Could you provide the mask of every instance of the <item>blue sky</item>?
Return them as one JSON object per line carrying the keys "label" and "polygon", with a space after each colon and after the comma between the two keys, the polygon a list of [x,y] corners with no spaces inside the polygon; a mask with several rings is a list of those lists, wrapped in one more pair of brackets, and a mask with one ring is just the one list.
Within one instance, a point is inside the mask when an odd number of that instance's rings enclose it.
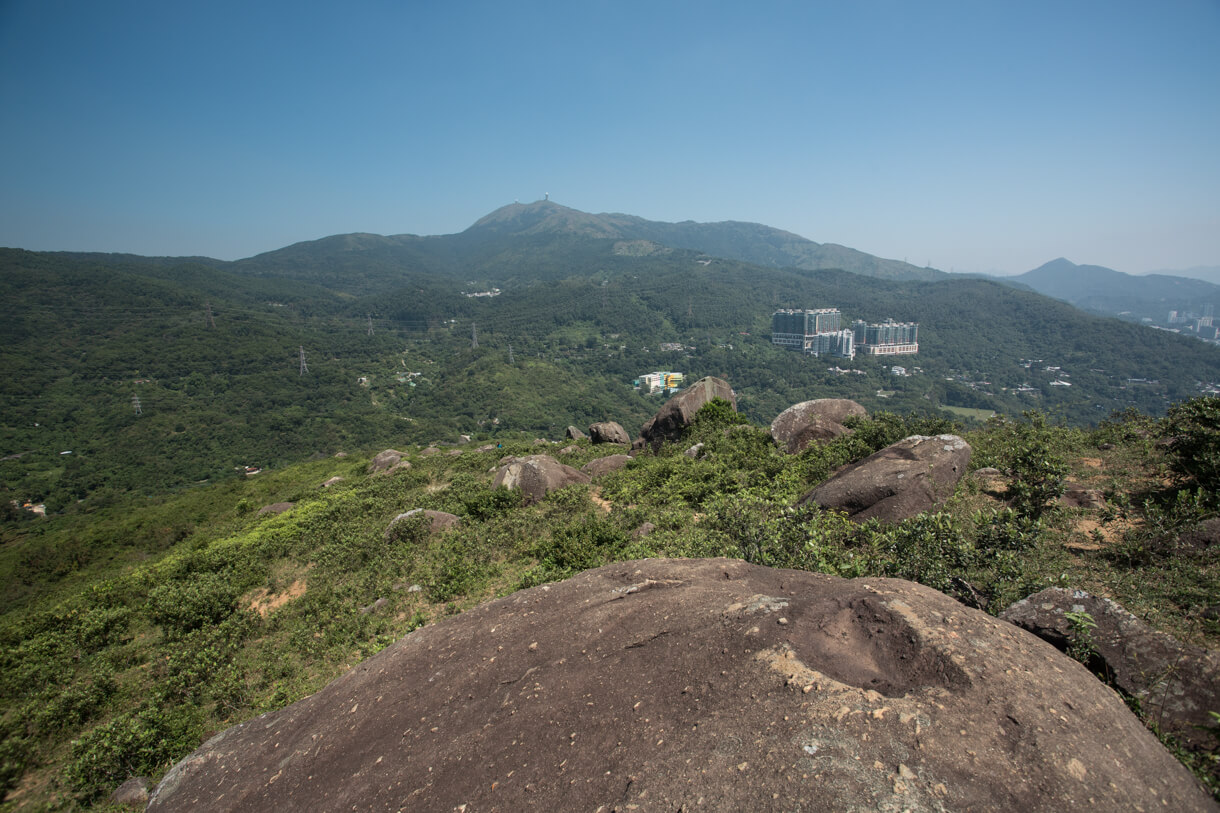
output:
{"label": "blue sky", "polygon": [[38,250],[91,250],[238,258],[343,231],[436,234],[458,232],[500,205],[543,197],[590,212],[624,212],[658,220],[745,220],[943,270],[1019,273],[1060,256],[1132,272],[1220,263],[1220,1],[1114,2],[708,2],[304,2],[0,0],[0,244]]}

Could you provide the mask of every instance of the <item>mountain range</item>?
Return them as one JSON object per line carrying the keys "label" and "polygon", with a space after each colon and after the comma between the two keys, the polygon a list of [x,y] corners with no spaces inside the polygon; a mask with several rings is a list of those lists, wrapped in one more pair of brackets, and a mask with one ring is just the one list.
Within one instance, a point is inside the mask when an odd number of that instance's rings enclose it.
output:
{"label": "mountain range", "polygon": [[[657,223],[625,215],[594,215],[545,201],[501,207],[459,234],[438,236],[348,234],[301,243],[239,261],[0,250],[0,411],[0,487],[14,499],[42,501],[59,510],[133,490],[149,493],[397,438],[415,442],[524,433],[554,437],[568,424],[583,425],[612,416],[633,431],[656,407],[631,381],[658,368],[726,377],[737,390],[740,409],[757,422],[768,422],[790,404],[816,397],[852,397],[872,410],[954,411],[959,418],[1042,409],[1060,421],[1087,425],[1130,406],[1154,414],[1220,380],[1220,351],[1199,341],[1088,314],[1047,296],[995,281],[941,274],[750,223]],[[846,319],[919,321],[920,353],[897,362],[908,374],[894,375],[890,359],[812,359],[770,345],[770,315],[779,307],[840,307]]]}

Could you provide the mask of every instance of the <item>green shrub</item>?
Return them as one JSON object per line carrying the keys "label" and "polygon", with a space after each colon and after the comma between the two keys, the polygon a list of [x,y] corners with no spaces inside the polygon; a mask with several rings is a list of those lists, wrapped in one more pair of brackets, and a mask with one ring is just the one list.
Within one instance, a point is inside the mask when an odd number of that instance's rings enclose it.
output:
{"label": "green shrub", "polygon": [[852,434],[840,439],[841,445],[850,451],[850,460],[860,460],[907,437],[915,435],[933,436],[943,434],[959,434],[962,430],[960,424],[936,415],[902,415],[881,411],[866,418],[853,416],[846,419],[843,424],[853,430]]}
{"label": "green shrub", "polygon": [[878,531],[874,539],[874,549],[880,556],[879,569],[882,575],[915,581],[946,593],[952,593],[952,577],[963,572],[975,563],[975,551],[952,515],[938,512],[920,514],[893,527]]}
{"label": "green shrub", "polygon": [[71,761],[66,770],[66,779],[80,802],[88,803],[96,800],[133,775],[156,776],[199,745],[203,721],[203,709],[187,705],[163,705],[150,703],[133,712],[120,715],[108,722],[91,730],[72,743]]}
{"label": "green shrub", "polygon": [[559,527],[547,539],[541,540],[533,552],[542,568],[549,576],[548,580],[560,579],[584,570],[601,566],[615,559],[629,543],[627,536],[609,521],[603,518],[586,516],[577,522]]}
{"label": "green shrub", "polygon": [[1220,397],[1198,397],[1171,407],[1161,427],[1161,435],[1174,439],[1170,448],[1174,469],[1194,479],[1198,485],[1214,494],[1220,490]]}
{"label": "green shrub", "polygon": [[1054,499],[1063,493],[1068,468],[1063,456],[1066,440],[1062,435],[1066,430],[1049,427],[1041,413],[1032,411],[1024,413],[1025,421],[1015,421],[1005,418],[995,418],[989,421],[985,432],[978,436],[975,458],[976,465],[997,467],[1011,478],[1008,495],[1011,506],[1019,515],[1037,520],[1042,517]]}
{"label": "green shrub", "polygon": [[149,615],[152,622],[161,626],[167,637],[177,637],[209,624],[218,624],[235,611],[238,593],[229,576],[206,572],[193,574],[186,580],[178,580],[154,588],[149,594]]}

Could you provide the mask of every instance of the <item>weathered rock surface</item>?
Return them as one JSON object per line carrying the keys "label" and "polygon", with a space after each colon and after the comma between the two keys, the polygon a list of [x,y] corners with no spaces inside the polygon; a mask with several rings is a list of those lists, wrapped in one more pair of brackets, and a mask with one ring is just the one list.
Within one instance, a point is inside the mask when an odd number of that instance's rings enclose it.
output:
{"label": "weathered rock surface", "polygon": [[568,439],[575,440],[585,439],[586,435],[578,428],[572,425],[569,425],[566,430],[565,434]]}
{"label": "weathered rock surface", "polygon": [[283,513],[295,507],[295,503],[291,502],[278,502],[261,507],[256,514],[260,516],[268,514],[278,514]]}
{"label": "weathered rock surface", "polygon": [[1207,712],[1220,709],[1220,654],[1180,642],[1171,636],[1153,629],[1112,600],[1095,596],[1083,591],[1060,588],[1049,588],[1013,604],[1000,614],[1000,618],[1031,632],[1061,649],[1066,649],[1077,634],[1066,612],[1088,613],[1096,625],[1088,635],[1097,660],[1092,664],[1123,692],[1140,699],[1142,710],[1164,730],[1195,746],[1214,747],[1218,744],[1212,735],[1197,727],[1213,724]]}
{"label": "weathered rock surface", "polygon": [[643,425],[640,435],[633,444],[632,449],[642,449],[647,446],[657,450],[664,442],[676,440],[689,425],[700,408],[717,397],[724,399],[736,410],[736,396],[728,382],[717,377],[705,377],[695,382],[688,388],[671,397],[652,418]]}
{"label": "weathered rock surface", "polygon": [[321,488],[329,488],[338,484],[344,482],[344,478],[340,476],[335,476],[330,478],[321,484]]}
{"label": "weathered rock surface", "polygon": [[627,454],[615,454],[590,461],[583,466],[581,471],[590,476],[595,478],[623,468],[633,459]]}
{"label": "weathered rock surface", "polygon": [[368,474],[374,474],[387,473],[394,470],[410,468],[410,463],[404,459],[404,453],[393,449],[387,449],[377,454],[370,463],[368,467]]}
{"label": "weathered rock surface", "polygon": [[304,700],[220,733],[172,769],[154,792],[149,811],[382,810],[799,810],[1214,810],[1192,778],[1106,687],[1045,642],[925,587],[887,578],[852,580],[711,559],[638,561],[605,566],[564,582],[523,591],[419,629]]}
{"label": "weathered rock surface", "polygon": [[593,444],[609,443],[630,445],[631,439],[624,428],[617,422],[608,421],[595,423],[589,426],[589,436]]}
{"label": "weathered rock surface", "polygon": [[965,472],[971,456],[971,447],[960,437],[953,435],[911,436],[843,469],[801,498],[797,504],[815,503],[824,508],[845,511],[851,519],[861,521],[874,517],[889,522],[896,522],[935,507],[951,496],[957,483]]}
{"label": "weathered rock surface", "polygon": [[392,537],[395,526],[407,519],[421,514],[429,519],[429,533],[437,533],[461,523],[461,518],[451,513],[427,509],[416,508],[399,514],[390,522],[383,534],[387,540]]}
{"label": "weathered rock surface", "polygon": [[815,399],[793,405],[780,414],[771,424],[771,435],[777,445],[791,454],[797,454],[810,445],[827,442],[850,431],[842,423],[846,418],[854,416],[865,417],[867,413],[864,407],[851,399]]}
{"label": "weathered rock surface", "polygon": [[576,483],[590,483],[590,476],[572,467],[561,463],[548,455],[532,455],[512,458],[502,464],[497,471],[493,481],[493,487],[502,487],[521,490],[525,497],[525,503],[529,504],[540,500],[549,492]]}

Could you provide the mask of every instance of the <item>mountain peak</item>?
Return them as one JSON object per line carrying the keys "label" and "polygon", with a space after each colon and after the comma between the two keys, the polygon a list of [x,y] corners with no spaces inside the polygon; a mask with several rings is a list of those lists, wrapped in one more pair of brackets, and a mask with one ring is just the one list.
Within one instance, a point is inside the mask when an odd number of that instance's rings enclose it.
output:
{"label": "mountain peak", "polygon": [[515,203],[501,207],[480,219],[464,233],[517,234],[569,233],[595,237],[621,237],[621,230],[604,216],[590,214],[555,203],[548,199],[527,203]]}

